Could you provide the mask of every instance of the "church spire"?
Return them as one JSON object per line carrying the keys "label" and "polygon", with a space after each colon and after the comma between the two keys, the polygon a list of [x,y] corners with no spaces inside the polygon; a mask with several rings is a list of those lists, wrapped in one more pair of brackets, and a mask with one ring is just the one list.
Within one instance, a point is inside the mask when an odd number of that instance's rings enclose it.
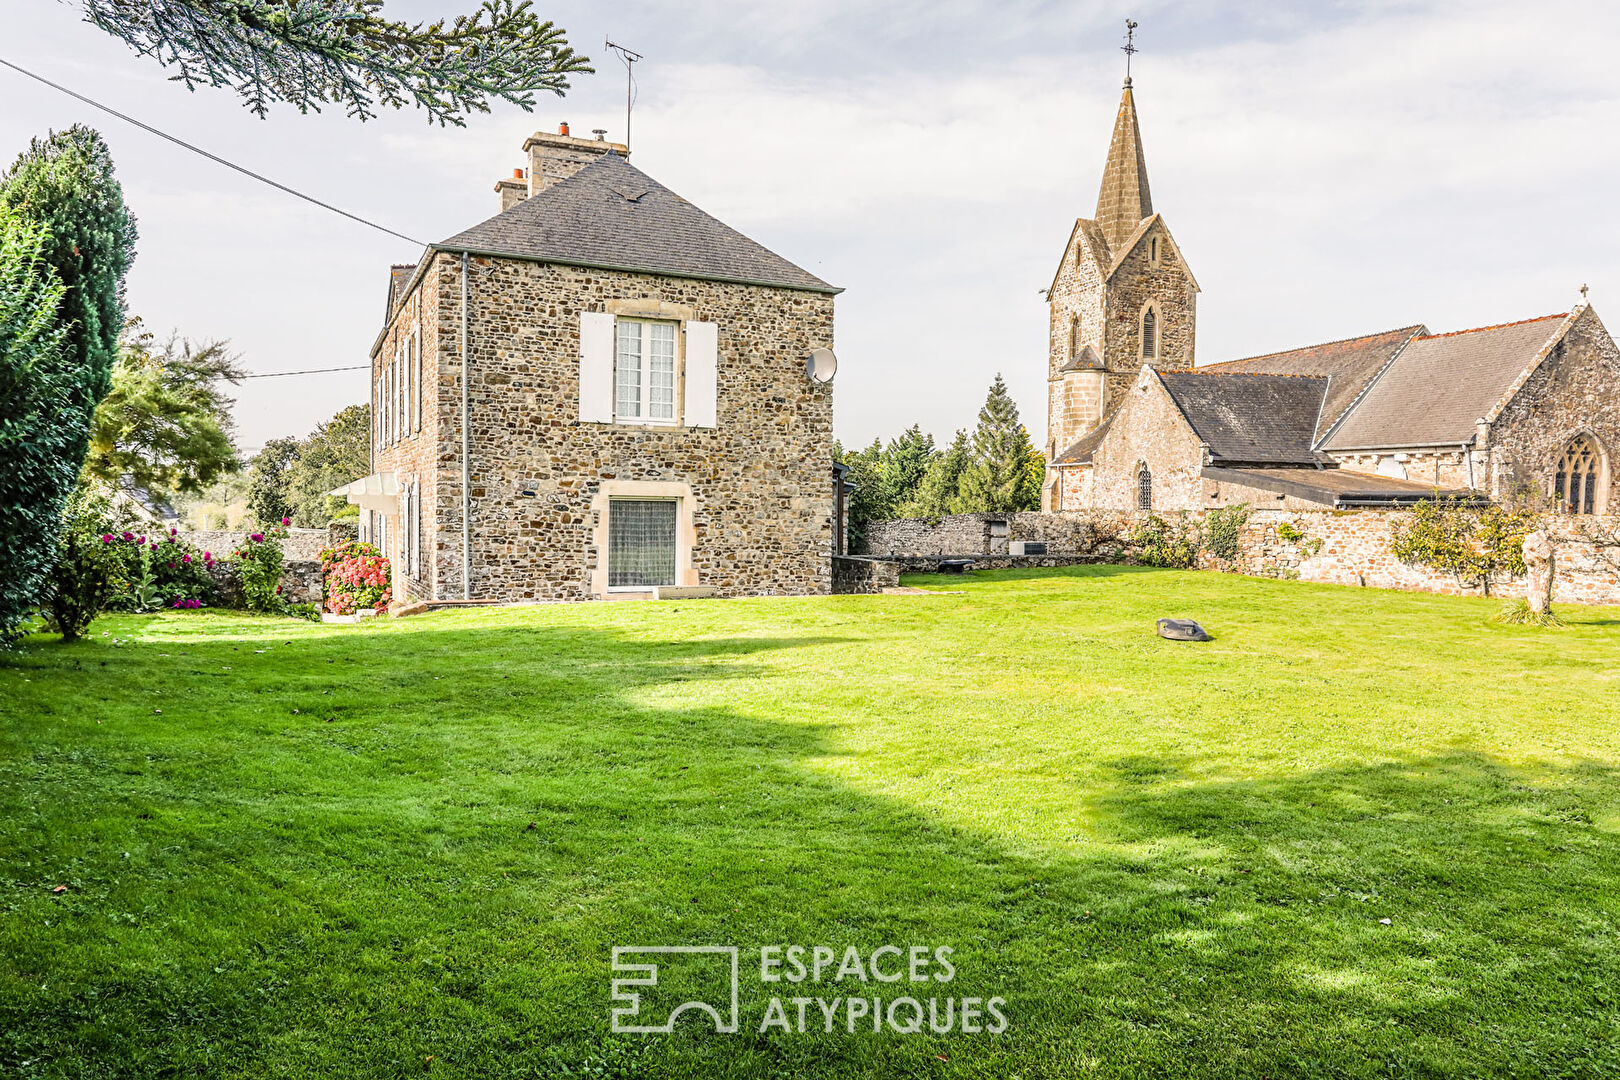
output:
{"label": "church spire", "polygon": [[[1152,215],[1153,210],[1130,76],[1127,74],[1099,195],[1095,219],[1111,249],[1116,250],[1128,240],[1142,220]],[[1127,42],[1127,64],[1134,44]]]}

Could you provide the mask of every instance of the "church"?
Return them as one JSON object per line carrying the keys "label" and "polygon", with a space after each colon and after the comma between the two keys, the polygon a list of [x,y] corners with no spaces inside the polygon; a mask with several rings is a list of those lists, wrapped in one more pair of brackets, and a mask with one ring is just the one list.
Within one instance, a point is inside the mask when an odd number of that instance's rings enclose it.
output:
{"label": "church", "polygon": [[1586,297],[1570,311],[1441,334],[1415,324],[1273,354],[1198,366],[1195,353],[1198,282],[1164,218],[1154,211],[1131,79],[1126,76],[1094,216],[1076,220],[1048,292],[1050,322],[1044,510],[1190,511],[1243,503],[1258,508],[1305,510],[1399,507],[1440,495],[1476,500],[1521,500],[1566,514],[1603,514],[1620,505],[1610,458],[1620,442],[1620,352]]}

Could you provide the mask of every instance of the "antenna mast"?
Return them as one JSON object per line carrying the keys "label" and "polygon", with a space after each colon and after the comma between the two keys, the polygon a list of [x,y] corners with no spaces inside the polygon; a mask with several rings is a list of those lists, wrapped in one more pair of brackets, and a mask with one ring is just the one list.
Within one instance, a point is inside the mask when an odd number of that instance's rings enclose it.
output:
{"label": "antenna mast", "polygon": [[643,55],[613,42],[605,37],[605,48],[614,51],[625,65],[627,74],[626,105],[626,124],[625,145],[628,153],[630,147],[631,125],[631,117],[635,95],[635,82],[633,72],[633,64],[643,59]]}
{"label": "antenna mast", "polygon": [[1131,59],[1138,50],[1134,45],[1134,33],[1139,24],[1134,20],[1126,19],[1127,31],[1127,42],[1121,48],[1127,57],[1126,75],[1124,84],[1127,88],[1131,86]]}

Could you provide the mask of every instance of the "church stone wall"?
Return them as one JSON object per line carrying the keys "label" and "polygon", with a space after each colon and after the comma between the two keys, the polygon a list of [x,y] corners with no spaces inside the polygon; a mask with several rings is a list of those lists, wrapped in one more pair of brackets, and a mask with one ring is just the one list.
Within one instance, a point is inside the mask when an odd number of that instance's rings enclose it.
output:
{"label": "church stone wall", "polygon": [[[1393,529],[1408,515],[1402,511],[1352,510],[1291,510],[1256,506],[1240,532],[1238,558],[1229,564],[1205,555],[1205,568],[1313,582],[1456,595],[1479,595],[1480,589],[1463,587],[1445,573],[1401,563],[1392,552]],[[1128,562],[1128,544],[1121,544],[1146,514],[1105,510],[1073,513],[1018,513],[1006,515],[956,515],[933,521],[914,519],[869,524],[867,551],[876,557],[965,556],[997,559],[1001,541],[990,541],[985,523],[989,517],[1007,522],[1007,541],[1044,540],[1051,544],[1051,556],[1074,556],[1070,562],[1105,556],[1120,545]],[[1620,604],[1620,514],[1603,517],[1549,516],[1546,526],[1555,543],[1555,603]],[[1492,595],[1514,597],[1523,595],[1523,581],[1515,579],[1492,584]],[[1178,520],[1201,527],[1207,514],[1195,511]],[[1302,536],[1285,541],[1278,529],[1285,523]]]}
{"label": "church stone wall", "polygon": [[1545,496],[1550,493],[1557,464],[1567,444],[1581,431],[1592,434],[1609,460],[1607,500],[1598,504],[1612,510],[1620,507],[1620,469],[1616,469],[1614,456],[1620,449],[1620,352],[1594,311],[1588,307],[1574,322],[1562,342],[1513,397],[1494,424],[1490,435],[1500,491],[1492,493],[1505,498],[1520,486]]}
{"label": "church stone wall", "polygon": [[1138,465],[1145,463],[1152,474],[1152,503],[1155,510],[1176,510],[1201,507],[1204,484],[1200,476],[1204,453],[1202,444],[1155,375],[1144,373],[1134,384],[1093,457],[1090,498],[1092,506],[1117,509],[1136,509]]}
{"label": "church stone wall", "polygon": [[[1166,370],[1194,367],[1196,323],[1196,290],[1186,267],[1163,227],[1156,222],[1128,253],[1109,281],[1106,296],[1105,358],[1110,369],[1135,371],[1145,363]],[[1142,309],[1151,301],[1158,305],[1160,345],[1156,359],[1143,358],[1141,350],[1140,325]],[[1150,244],[1156,237],[1159,250],[1157,265],[1150,260]]]}

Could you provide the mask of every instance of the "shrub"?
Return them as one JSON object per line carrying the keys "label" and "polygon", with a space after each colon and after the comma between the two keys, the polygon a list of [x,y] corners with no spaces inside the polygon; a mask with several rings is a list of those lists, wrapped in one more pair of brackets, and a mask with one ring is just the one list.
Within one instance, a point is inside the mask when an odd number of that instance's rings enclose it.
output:
{"label": "shrub", "polygon": [[288,519],[284,517],[279,525],[249,535],[246,541],[232,553],[233,560],[238,564],[244,599],[249,610],[262,613],[283,614],[289,609],[282,595],[282,578],[285,562],[281,541],[286,538]]}
{"label": "shrub", "polygon": [[115,535],[110,501],[104,492],[83,485],[72,492],[64,509],[56,562],[47,584],[44,609],[47,625],[61,634],[64,641],[77,640],[102,611],[114,591],[125,578],[125,553]]}
{"label": "shrub", "polygon": [[1277,527],[1277,534],[1280,539],[1289,543],[1296,543],[1304,539],[1307,534],[1290,522],[1282,522]]}
{"label": "shrub", "polygon": [[112,537],[110,543],[119,560],[119,574],[107,603],[109,610],[136,612],[198,607],[217,601],[218,588],[208,569],[213,561],[211,552],[201,552],[172,529],[161,539],[127,531]]}
{"label": "shrub", "polygon": [[368,609],[385,612],[392,599],[389,561],[375,546],[356,540],[351,540],[320,552],[325,610],[334,614],[345,615]]}
{"label": "shrub", "polygon": [[1217,557],[1230,563],[1238,557],[1241,531],[1250,516],[1250,507],[1244,502],[1232,506],[1216,508],[1210,511],[1205,522],[1205,549]]}
{"label": "shrub", "polygon": [[1408,520],[1395,529],[1391,551],[1404,563],[1425,566],[1450,574],[1463,587],[1480,587],[1488,596],[1491,583],[1503,575],[1522,575],[1525,571],[1522,549],[1524,538],[1538,526],[1538,516],[1531,511],[1492,504],[1479,510],[1456,499],[1433,499],[1416,503]]}
{"label": "shrub", "polygon": [[1155,514],[1150,514],[1137,525],[1130,538],[1132,544],[1138,548],[1138,560],[1145,565],[1166,568],[1189,569],[1196,567],[1202,540],[1195,525],[1189,522],[1184,514],[1179,514],[1176,522],[1172,523]]}

